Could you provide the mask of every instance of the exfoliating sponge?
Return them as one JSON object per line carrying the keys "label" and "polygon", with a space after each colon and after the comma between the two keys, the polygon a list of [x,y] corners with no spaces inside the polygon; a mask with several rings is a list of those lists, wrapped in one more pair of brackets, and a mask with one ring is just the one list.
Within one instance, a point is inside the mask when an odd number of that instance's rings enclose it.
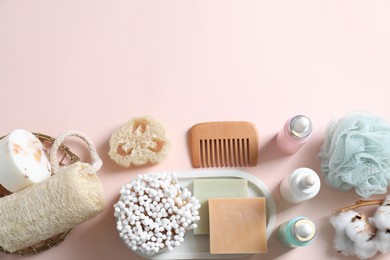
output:
{"label": "exfoliating sponge", "polygon": [[0,246],[5,250],[11,252],[15,252],[19,250],[36,244],[51,237],[72,229],[77,225],[94,217],[104,210],[105,204],[103,196],[103,189],[101,183],[96,174],[89,174],[85,172],[90,168],[89,164],[79,162],[69,166],[59,168],[58,173],[42,182],[38,183],[11,195],[1,198],[0,203]]}
{"label": "exfoliating sponge", "polygon": [[148,164],[156,164],[165,159],[170,150],[171,146],[169,139],[167,138],[165,129],[162,124],[156,121],[152,117],[146,116],[142,116],[140,117],[136,117],[130,120],[117,131],[112,134],[109,143],[110,146],[109,155],[111,159],[121,166],[126,168],[132,166],[138,166]]}
{"label": "exfoliating sponge", "polygon": [[324,174],[326,182],[331,186],[340,190],[348,190],[355,188],[357,194],[365,198],[375,194],[385,194],[390,181],[390,124],[380,117],[365,113],[351,113],[340,119],[329,124],[326,133],[324,142],[321,147],[319,157],[321,160],[321,172]]}

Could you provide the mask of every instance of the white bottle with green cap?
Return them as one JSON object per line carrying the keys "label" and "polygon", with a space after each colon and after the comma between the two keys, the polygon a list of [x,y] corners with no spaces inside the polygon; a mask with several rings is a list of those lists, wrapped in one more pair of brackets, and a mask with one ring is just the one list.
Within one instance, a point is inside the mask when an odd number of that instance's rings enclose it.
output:
{"label": "white bottle with green cap", "polygon": [[278,238],[281,243],[286,246],[292,248],[306,246],[310,244],[314,238],[316,233],[316,229],[314,223],[310,220],[308,218],[299,216],[281,225],[278,232]]}
{"label": "white bottle with green cap", "polygon": [[280,186],[280,191],[283,198],[288,202],[294,204],[300,203],[310,199],[317,195],[320,189],[321,184],[320,183],[320,179],[316,172],[309,168],[302,167],[295,170],[287,177],[283,180]]}

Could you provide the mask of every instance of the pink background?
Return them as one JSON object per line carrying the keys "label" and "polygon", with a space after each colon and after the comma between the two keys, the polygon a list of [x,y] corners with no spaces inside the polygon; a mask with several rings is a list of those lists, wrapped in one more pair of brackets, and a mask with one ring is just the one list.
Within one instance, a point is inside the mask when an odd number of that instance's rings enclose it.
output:
{"label": "pink background", "polygon": [[[107,208],[101,215],[75,228],[61,245],[41,254],[23,259],[141,259],[124,246],[116,232],[112,205],[117,200],[120,186],[140,174],[149,172],[192,169],[186,139],[187,130],[195,123],[210,121],[238,120],[254,122],[258,127],[260,140],[260,154],[258,166],[241,169],[259,177],[271,189],[277,204],[277,217],[276,228],[282,223],[298,215],[307,215],[317,224],[318,233],[314,243],[307,247],[290,250],[278,243],[274,233],[268,241],[269,253],[265,255],[253,255],[242,259],[351,259],[337,254],[332,246],[333,232],[328,220],[331,210],[350,204],[359,198],[354,192],[340,192],[323,185],[318,197],[305,203],[293,206],[282,201],[278,190],[280,181],[294,169],[304,166],[319,170],[319,161],[316,157],[323,139],[325,128],[331,118],[337,118],[350,111],[362,110],[374,113],[390,120],[389,100],[390,68],[390,4],[387,0],[369,1],[351,0],[301,1],[118,1],[90,0],[78,1],[38,0],[32,1],[0,0],[0,61],[1,115],[0,134],[6,134],[17,127],[57,136],[70,128],[85,132],[93,139],[105,164],[99,175],[104,185]],[[153,167],[122,169],[107,158],[108,140],[112,132],[134,116],[150,115],[164,124],[173,143],[173,149],[165,161]],[[315,129],[312,140],[293,156],[284,156],[275,148],[274,138],[287,119],[296,114],[306,114],[312,119]],[[17,256],[0,254],[0,259],[17,259]],[[386,259],[382,254],[374,259]]]}

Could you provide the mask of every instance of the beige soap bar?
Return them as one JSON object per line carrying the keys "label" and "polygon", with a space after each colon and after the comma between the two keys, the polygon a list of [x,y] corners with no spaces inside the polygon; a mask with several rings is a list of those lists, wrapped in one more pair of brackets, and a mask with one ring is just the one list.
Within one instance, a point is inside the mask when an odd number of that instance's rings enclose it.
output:
{"label": "beige soap bar", "polygon": [[227,198],[209,199],[209,206],[210,234],[210,250],[211,254],[246,254],[267,253],[266,222],[266,200],[263,198]]}
{"label": "beige soap bar", "polygon": [[209,223],[208,200],[211,198],[222,198],[247,197],[247,190],[248,188],[247,181],[243,179],[225,178],[219,178],[213,179],[208,178],[204,179],[196,179],[194,182],[194,195],[199,201],[201,205],[199,212],[200,219],[197,224],[197,228],[194,230],[194,234],[197,235],[209,234]]}

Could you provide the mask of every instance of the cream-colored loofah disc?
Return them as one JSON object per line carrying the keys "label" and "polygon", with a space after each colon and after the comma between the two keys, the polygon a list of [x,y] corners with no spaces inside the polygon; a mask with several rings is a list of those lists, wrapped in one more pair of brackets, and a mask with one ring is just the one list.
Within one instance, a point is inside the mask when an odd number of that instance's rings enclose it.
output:
{"label": "cream-colored loofah disc", "polygon": [[111,159],[121,166],[126,167],[144,165],[148,163],[156,164],[165,159],[170,150],[171,146],[170,142],[166,136],[166,132],[162,124],[156,121],[152,117],[146,116],[139,117],[136,117],[130,120],[117,131],[113,133],[109,141],[110,147],[109,155]]}

